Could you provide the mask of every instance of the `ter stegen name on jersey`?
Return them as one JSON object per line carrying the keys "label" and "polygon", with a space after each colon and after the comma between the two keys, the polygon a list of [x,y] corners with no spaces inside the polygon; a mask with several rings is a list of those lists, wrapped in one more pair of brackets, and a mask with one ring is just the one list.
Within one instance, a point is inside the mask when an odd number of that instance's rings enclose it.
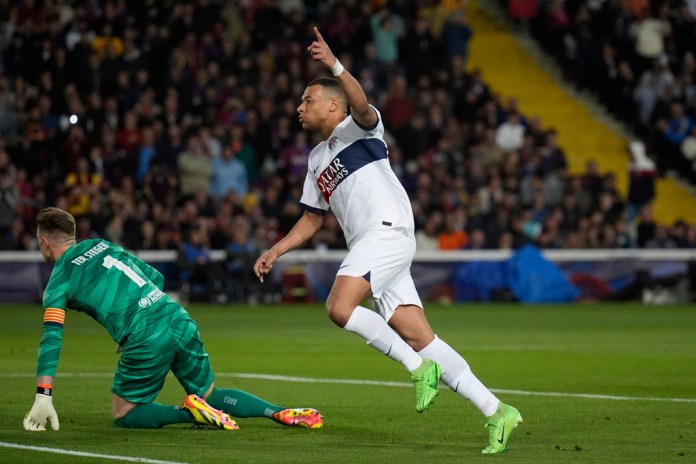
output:
{"label": "ter stegen name on jersey", "polygon": [[90,249],[81,255],[72,260],[71,263],[79,266],[85,263],[90,259],[96,256],[109,248],[108,244],[104,242],[101,242]]}

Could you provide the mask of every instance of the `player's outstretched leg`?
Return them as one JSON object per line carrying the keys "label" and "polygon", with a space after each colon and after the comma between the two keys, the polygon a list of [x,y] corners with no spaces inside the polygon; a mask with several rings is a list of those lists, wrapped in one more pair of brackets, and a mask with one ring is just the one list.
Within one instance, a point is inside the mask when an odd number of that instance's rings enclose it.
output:
{"label": "player's outstretched leg", "polygon": [[197,423],[203,425],[211,425],[226,430],[240,430],[235,421],[227,414],[210,406],[206,401],[194,394],[190,394],[185,398],[181,408],[189,411]]}
{"label": "player's outstretched leg", "polygon": [[214,388],[207,398],[208,404],[218,408],[236,418],[259,417],[266,417],[286,426],[294,426],[310,428],[319,428],[323,426],[323,417],[317,410],[310,408],[286,408],[269,402],[244,391],[236,389]]}
{"label": "player's outstretched leg", "polygon": [[292,408],[290,409],[284,409],[273,414],[273,418],[280,423],[284,425],[317,429],[323,427],[323,417],[317,410],[310,408]]}
{"label": "player's outstretched leg", "polygon": [[416,411],[420,413],[428,409],[430,405],[434,402],[435,397],[439,395],[438,386],[438,382],[442,374],[441,367],[435,362],[429,359],[423,359],[421,366],[411,373],[411,379],[414,383],[416,396]]}
{"label": "player's outstretched leg", "polygon": [[499,453],[505,450],[507,441],[514,430],[523,420],[518,410],[513,407],[500,402],[497,410],[494,415],[489,417],[485,425],[489,433],[489,446],[482,450],[482,454],[492,454]]}

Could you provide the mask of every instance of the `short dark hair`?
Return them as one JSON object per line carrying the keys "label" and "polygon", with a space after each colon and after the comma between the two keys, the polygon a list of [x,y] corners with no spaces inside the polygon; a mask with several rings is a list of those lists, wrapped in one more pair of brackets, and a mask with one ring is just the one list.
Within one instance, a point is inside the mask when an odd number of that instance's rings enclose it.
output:
{"label": "short dark hair", "polygon": [[337,91],[342,93],[343,91],[339,83],[335,78],[327,77],[320,77],[311,81],[307,86],[308,87],[316,85],[319,85],[325,88],[332,90]]}
{"label": "short dark hair", "polygon": [[348,112],[349,111],[348,106],[346,95],[338,81],[334,78],[330,77],[320,77],[311,81],[306,87],[316,86],[316,85],[320,86],[328,92],[344,102],[345,106],[345,111]]}
{"label": "short dark hair", "polygon": [[37,226],[37,230],[42,234],[53,236],[57,238],[74,238],[76,231],[76,225],[74,217],[69,213],[59,208],[52,207],[48,207],[39,212],[36,219]]}

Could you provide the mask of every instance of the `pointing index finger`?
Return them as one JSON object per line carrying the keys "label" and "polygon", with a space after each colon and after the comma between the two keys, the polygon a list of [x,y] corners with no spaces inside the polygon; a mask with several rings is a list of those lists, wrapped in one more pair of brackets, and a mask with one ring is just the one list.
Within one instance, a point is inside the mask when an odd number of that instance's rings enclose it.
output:
{"label": "pointing index finger", "polygon": [[325,42],[317,27],[316,26],[313,28],[317,41],[321,43],[325,43]]}

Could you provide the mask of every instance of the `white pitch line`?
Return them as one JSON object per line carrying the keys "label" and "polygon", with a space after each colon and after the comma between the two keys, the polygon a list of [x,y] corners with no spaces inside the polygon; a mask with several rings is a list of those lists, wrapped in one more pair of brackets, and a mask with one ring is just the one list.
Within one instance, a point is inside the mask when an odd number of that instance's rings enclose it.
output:
{"label": "white pitch line", "polygon": [[[216,377],[238,378],[303,383],[314,383],[356,385],[380,386],[412,388],[414,384],[407,382],[384,381],[353,379],[332,379],[251,373],[242,373],[220,372],[215,374]],[[550,392],[509,389],[499,389],[491,388],[491,392],[527,396],[538,396],[621,401],[643,401],[689,403],[696,403],[696,398],[645,397],[612,395],[584,393]],[[58,377],[97,378],[111,378],[113,374],[107,373],[59,373]],[[20,378],[35,377],[35,374],[23,373],[0,373],[0,378]]]}
{"label": "white pitch line", "polygon": [[593,399],[606,400],[629,401],[645,401],[666,402],[689,403],[696,403],[696,399],[692,398],[680,398],[658,397],[639,397],[612,395],[593,394],[583,393],[544,392],[539,392],[519,390],[499,389],[491,389],[491,392],[517,395],[532,396],[564,397],[571,398]]}
{"label": "white pitch line", "polygon": [[[215,376],[268,380],[274,380],[290,382],[313,383],[343,384],[360,385],[374,385],[412,388],[414,384],[405,382],[378,381],[370,380],[336,379],[330,379],[299,377],[276,375],[245,373],[219,373]],[[518,395],[560,397],[591,399],[627,401],[652,401],[696,403],[696,399],[686,398],[644,397],[638,397],[581,393],[547,392],[542,392],[519,390],[500,389],[490,388],[492,392]]]}
{"label": "white pitch line", "polygon": [[187,463],[176,461],[169,461],[136,457],[102,454],[55,448],[32,446],[0,441],[0,447],[51,453],[92,458],[97,458],[139,463],[154,464],[187,464]]}

